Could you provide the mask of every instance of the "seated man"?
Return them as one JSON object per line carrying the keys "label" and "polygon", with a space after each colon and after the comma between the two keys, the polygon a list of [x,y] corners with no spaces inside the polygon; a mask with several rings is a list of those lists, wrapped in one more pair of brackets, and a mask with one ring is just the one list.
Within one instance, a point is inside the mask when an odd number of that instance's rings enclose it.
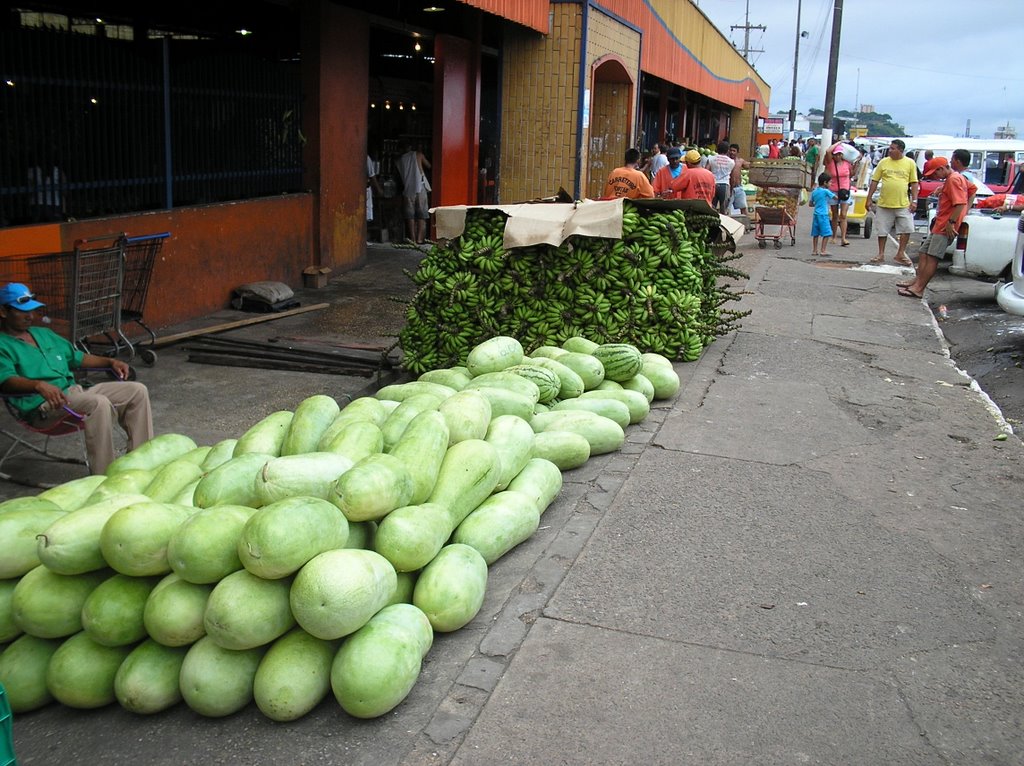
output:
{"label": "seated man", "polygon": [[[43,426],[67,415],[66,407],[83,416],[86,449],[92,473],[102,474],[115,457],[112,428],[115,416],[128,435],[128,448],[132,450],[153,437],[151,408],[147,389],[142,383],[126,381],[130,369],[125,362],[81,352],[68,341],[47,328],[33,326],[35,311],[43,306],[23,283],[10,283],[0,288],[0,392],[17,396],[10,401],[26,422],[34,426]],[[119,381],[100,382],[86,390],[75,383],[72,370],[112,368]]]}

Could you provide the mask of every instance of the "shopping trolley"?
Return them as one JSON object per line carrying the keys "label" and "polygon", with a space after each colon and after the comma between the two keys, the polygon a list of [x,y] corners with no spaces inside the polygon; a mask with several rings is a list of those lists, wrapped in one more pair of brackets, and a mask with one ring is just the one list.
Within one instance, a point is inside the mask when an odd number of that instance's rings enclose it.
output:
{"label": "shopping trolley", "polygon": [[[144,321],[144,311],[154,264],[157,256],[165,240],[170,236],[169,232],[155,234],[135,236],[123,235],[124,255],[123,284],[120,311],[121,328],[123,332],[125,322],[133,322],[143,329],[149,336],[148,346],[143,346],[141,342],[136,342],[141,360],[148,365],[154,364],[157,356],[153,348],[156,342],[156,334]],[[134,346],[130,345],[134,357]]]}
{"label": "shopping trolley", "polygon": [[99,336],[105,337],[116,352],[127,342],[119,330],[124,250],[123,238],[119,235],[77,240],[72,251],[47,254],[17,255],[0,258],[0,282],[20,282],[28,285],[47,307],[41,312],[43,324],[56,324],[53,329],[69,338],[74,345],[87,352],[91,352],[90,344]]}

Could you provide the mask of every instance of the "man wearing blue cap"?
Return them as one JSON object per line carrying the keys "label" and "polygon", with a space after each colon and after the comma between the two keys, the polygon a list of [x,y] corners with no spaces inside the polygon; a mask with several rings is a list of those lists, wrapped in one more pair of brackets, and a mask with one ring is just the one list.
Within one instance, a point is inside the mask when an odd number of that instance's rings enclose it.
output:
{"label": "man wearing blue cap", "polygon": [[[127,433],[129,451],[153,437],[151,406],[147,388],[141,383],[128,381],[129,367],[124,361],[84,353],[60,336],[47,328],[34,326],[35,310],[43,307],[25,284],[9,283],[0,288],[0,392],[15,397],[10,400],[22,419],[34,425],[43,425],[66,416],[68,409],[84,417],[86,450],[92,472],[101,475],[115,458],[112,427],[115,419]],[[74,369],[111,369],[119,380],[99,383],[85,390],[74,382]]]}

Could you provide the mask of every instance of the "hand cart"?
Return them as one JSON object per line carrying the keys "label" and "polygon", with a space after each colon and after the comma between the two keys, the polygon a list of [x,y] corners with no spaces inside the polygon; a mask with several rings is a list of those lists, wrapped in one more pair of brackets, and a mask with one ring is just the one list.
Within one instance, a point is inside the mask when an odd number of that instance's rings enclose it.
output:
{"label": "hand cart", "polygon": [[782,245],[781,240],[787,233],[790,238],[791,246],[795,246],[796,221],[795,216],[790,214],[785,208],[763,207],[754,207],[757,219],[754,236],[758,243],[758,247],[762,249],[766,248],[768,239],[773,240],[775,249],[781,249]]}
{"label": "hand cart", "polygon": [[[138,341],[140,359],[149,366],[155,363],[157,356],[153,348],[156,342],[156,334],[143,320],[146,301],[155,260],[165,240],[170,236],[169,232],[155,234],[135,236],[122,235],[124,246],[124,261],[123,282],[120,317],[122,323],[133,322],[143,329],[150,337],[148,345],[144,347]],[[132,356],[134,356],[134,347],[129,343]]]}

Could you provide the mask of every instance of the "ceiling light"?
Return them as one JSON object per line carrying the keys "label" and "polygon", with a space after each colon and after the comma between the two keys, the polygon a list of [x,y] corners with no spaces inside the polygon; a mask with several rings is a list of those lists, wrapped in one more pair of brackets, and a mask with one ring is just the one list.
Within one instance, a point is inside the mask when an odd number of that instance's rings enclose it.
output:
{"label": "ceiling light", "polygon": [[253,34],[253,32],[244,28],[238,30],[236,30],[237,34],[238,34],[244,37]]}
{"label": "ceiling light", "polygon": [[444,8],[438,6],[432,5],[423,8],[423,11],[428,13],[441,12],[445,10]]}
{"label": "ceiling light", "polygon": [[420,42],[417,40],[414,46],[414,50],[418,52],[422,49]]}

